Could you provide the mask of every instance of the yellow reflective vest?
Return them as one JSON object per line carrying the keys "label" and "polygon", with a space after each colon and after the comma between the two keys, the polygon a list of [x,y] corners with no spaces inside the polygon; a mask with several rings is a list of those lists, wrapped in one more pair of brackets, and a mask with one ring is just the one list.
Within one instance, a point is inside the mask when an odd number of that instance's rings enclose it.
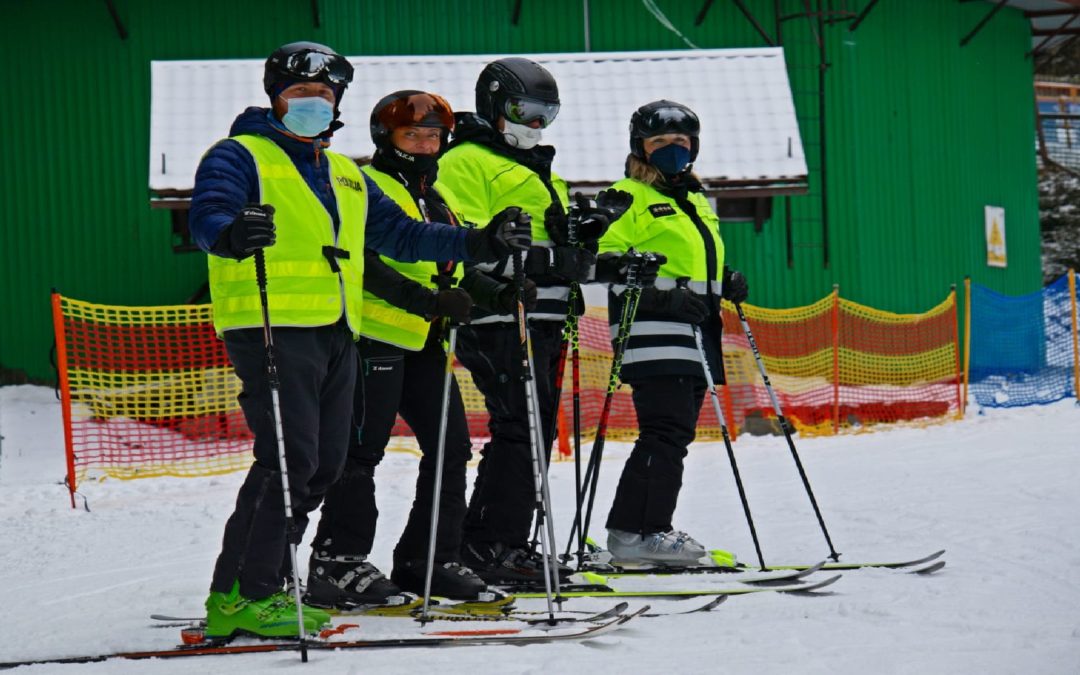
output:
{"label": "yellow reflective vest", "polygon": [[[308,186],[286,152],[270,139],[256,135],[241,135],[231,138],[251,152],[258,173],[261,199],[275,208],[276,244],[265,249],[269,315],[272,326],[313,327],[333,324],[344,314],[355,339],[359,335],[361,320],[364,234],[367,212],[367,196],[363,177],[354,161],[336,153],[325,151],[339,216],[339,227],[336,233],[331,215]],[[263,326],[260,297],[255,272],[254,257],[238,260],[209,255],[209,279],[215,329],[219,336],[232,329]],[[349,259],[337,258],[339,272],[333,271],[323,251],[325,246],[346,250],[350,255]]]}
{"label": "yellow reflective vest", "polygon": [[[360,333],[366,337],[413,351],[419,351],[425,344],[430,326],[429,321],[385,301],[365,289],[363,293],[363,321]],[[388,197],[398,204],[407,215],[418,220],[425,220],[412,196],[404,185],[393,177],[368,165],[362,168],[363,173],[370,177]],[[435,289],[436,285],[431,277],[438,272],[437,264],[427,261],[403,263],[384,256],[379,256],[386,264],[404,276],[428,288]],[[436,189],[451,211],[457,212],[454,207],[454,197],[442,186],[437,184]],[[460,282],[462,275],[462,264],[454,266],[453,277]]]}
{"label": "yellow reflective vest", "polygon": [[[539,174],[522,164],[479,143],[464,142],[449,149],[439,160],[439,187],[449,187],[456,199],[455,206],[465,222],[481,228],[506,207],[517,206],[532,217],[532,246],[553,247],[544,223],[546,210],[551,206],[553,197]],[[539,286],[537,307],[528,313],[531,320],[565,321],[569,285],[565,283],[546,283]],[[564,210],[568,210],[569,201],[567,183],[552,171],[549,181]],[[497,315],[475,310],[472,325],[514,321],[513,315]],[[478,269],[508,279],[512,277],[511,265],[479,264]]]}
{"label": "yellow reflective vest", "polygon": [[[720,297],[725,251],[719,231],[719,220],[703,193],[689,192],[687,199],[701,221],[700,227],[675,200],[649,185],[627,178],[615,183],[612,187],[630,193],[634,199],[631,207],[611,225],[599,242],[599,252],[627,252],[632,248],[638,251],[662,253],[668,260],[660,269],[655,286],[663,291],[675,288],[677,279],[688,276],[690,289],[704,297],[710,290],[716,298]],[[683,322],[643,318],[640,314],[632,326],[623,361],[622,380],[659,375],[701,375],[701,365],[691,326]],[[618,321],[617,303],[609,299],[609,322],[615,325]],[[621,288],[613,285],[612,291],[620,294]]]}

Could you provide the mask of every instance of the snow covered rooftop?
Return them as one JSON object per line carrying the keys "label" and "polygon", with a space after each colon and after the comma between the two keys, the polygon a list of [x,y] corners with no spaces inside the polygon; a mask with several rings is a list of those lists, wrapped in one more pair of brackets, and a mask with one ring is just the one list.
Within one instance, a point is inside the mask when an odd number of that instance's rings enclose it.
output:
{"label": "snow covered rooftop", "polygon": [[[804,182],[807,171],[782,48],[732,49],[525,55],[549,68],[559,84],[562,107],[558,120],[545,132],[545,140],[558,148],[554,169],[572,183],[610,182],[621,178],[628,147],[627,129],[630,116],[639,105],[664,97],[692,107],[702,120],[701,149],[695,171],[710,184],[732,183],[760,185]],[[263,60],[153,61],[149,169],[149,186],[153,191],[191,190],[199,157],[216,141],[227,136],[231,122],[247,105],[267,106],[267,98],[262,89]],[[372,107],[383,95],[399,89],[420,89],[442,94],[457,111],[474,110],[474,83],[483,66],[500,55],[463,56],[349,57],[357,72],[341,104],[343,128],[334,135],[332,149],[357,159],[373,153],[367,122]]]}

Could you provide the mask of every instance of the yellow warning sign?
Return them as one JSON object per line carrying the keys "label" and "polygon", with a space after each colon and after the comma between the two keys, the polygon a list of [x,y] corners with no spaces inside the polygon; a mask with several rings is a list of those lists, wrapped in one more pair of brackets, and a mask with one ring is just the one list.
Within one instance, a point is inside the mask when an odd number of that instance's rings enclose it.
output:
{"label": "yellow warning sign", "polygon": [[987,265],[993,267],[999,267],[1003,268],[1007,266],[1005,218],[1005,211],[1003,207],[991,206],[985,206],[985,231],[987,251]]}

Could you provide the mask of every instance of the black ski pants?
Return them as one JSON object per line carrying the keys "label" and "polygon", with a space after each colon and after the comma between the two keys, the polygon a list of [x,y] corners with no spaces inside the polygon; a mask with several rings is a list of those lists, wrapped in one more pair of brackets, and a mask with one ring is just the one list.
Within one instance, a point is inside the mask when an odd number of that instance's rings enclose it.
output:
{"label": "black ski pants", "polygon": [[[458,358],[470,371],[475,384],[484,397],[489,419],[490,440],[481,451],[481,458],[465,521],[464,536],[466,542],[499,542],[516,547],[528,543],[535,504],[535,494],[526,393],[519,332],[516,324],[499,323],[464,327],[459,332]],[[530,322],[535,378],[546,455],[550,457],[556,409],[555,386],[563,323],[551,321]]]}
{"label": "black ski pants", "polygon": [[[351,332],[342,320],[333,325],[314,328],[275,328],[273,332],[275,361],[280,381],[279,398],[292,509],[296,528],[290,540],[298,544],[306,527],[309,513],[318,507],[326,491],[341,472],[347,449],[356,373],[356,354]],[[234,511],[226,523],[221,552],[216,563],[210,590],[227,593],[238,579],[242,596],[259,600],[279,591],[290,574],[282,480],[262,328],[229,330],[224,336],[227,353],[243,386],[239,401],[248,425],[254,435],[254,461],[239,491]]]}
{"label": "black ski pants", "polygon": [[[394,552],[394,563],[427,558],[445,373],[446,353],[434,330],[421,351],[412,351],[363,337],[357,342],[361,365],[354,398],[356,431],[350,442],[345,472],[327,493],[315,539],[318,549],[336,555],[368,555],[372,550],[378,517],[375,490],[374,470],[384,456],[398,412],[414,433],[422,454],[412,507],[404,530]],[[471,456],[471,443],[463,402],[456,379],[451,380],[435,559],[437,563],[458,561],[465,504],[467,463]]]}
{"label": "black ski pants", "polygon": [[682,485],[683,463],[689,445],[695,438],[697,421],[706,391],[706,383],[702,377],[686,376],[660,376],[636,380],[632,384],[632,397],[640,429],[639,436],[624,467],[607,521],[606,528],[646,534],[670,531],[680,489]]}

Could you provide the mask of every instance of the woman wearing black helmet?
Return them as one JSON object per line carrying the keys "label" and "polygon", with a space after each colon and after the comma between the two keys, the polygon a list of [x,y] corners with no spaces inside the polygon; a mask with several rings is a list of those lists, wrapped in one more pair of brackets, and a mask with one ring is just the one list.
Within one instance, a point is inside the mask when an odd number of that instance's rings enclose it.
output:
{"label": "woman wearing black helmet", "polygon": [[[316,606],[344,608],[411,601],[400,592],[424,593],[438,436],[443,407],[441,382],[445,371],[446,319],[457,324],[469,323],[473,301],[469,292],[456,286],[463,278],[463,266],[454,261],[400,263],[368,249],[365,256],[363,320],[357,345],[360,357],[355,414],[357,432],[352,435],[344,473],[327,492],[309,566],[308,601]],[[449,104],[438,95],[405,89],[383,97],[371,111],[370,130],[376,149],[371,164],[361,170],[408,214],[421,220],[456,223],[453,195],[438,183],[438,158],[455,123]],[[439,517],[431,594],[461,600],[493,599],[499,595],[460,562],[461,524],[465,513],[466,465],[471,456],[471,444],[464,407],[457,382],[451,381]],[[373,546],[377,519],[374,470],[382,459],[398,413],[415,433],[422,455],[414,500],[406,526],[393,553],[393,571],[389,581],[366,559]],[[515,298],[509,283],[482,285],[470,286],[480,305],[493,310],[492,303],[509,307]]]}
{"label": "woman wearing black helmet", "polygon": [[[600,252],[625,252],[631,249],[659,251],[668,256],[653,287],[643,289],[623,360],[621,378],[630,385],[641,432],[623,470],[607,521],[609,549],[615,562],[680,566],[692,565],[708,553],[703,546],[687,534],[674,529],[672,521],[682,480],[683,460],[693,439],[707,384],[691,326],[700,325],[710,371],[716,381],[722,383],[720,297],[739,303],[747,298],[747,284],[741,273],[727,271],[718,221],[691,166],[699,151],[700,123],[695,113],[683,104],[662,100],[641,106],[630,118],[630,152],[626,162],[626,178],[612,186],[633,195],[633,203],[600,240]],[[615,323],[620,315],[620,286],[612,285],[609,297],[610,320]]]}
{"label": "woman wearing black helmet", "polygon": [[[346,157],[328,150],[333,132],[339,127],[339,102],[354,73],[348,61],[325,45],[300,41],[279,47],[265,62],[264,85],[271,107],[249,107],[234,120],[229,137],[207,150],[197,169],[190,219],[193,237],[208,256],[214,323],[243,386],[239,400],[254,437],[254,460],[228,519],[207,602],[206,635],[222,638],[240,631],[269,637],[316,630],[329,615],[305,608],[303,627],[299,626],[298,608],[281,589],[286,579],[294,577],[293,555],[309,517],[341,470],[347,453],[356,371],[355,341],[361,324],[363,251],[366,246],[401,260],[495,260],[529,243],[529,231],[514,213],[503,213],[485,230],[470,232],[450,225],[410,218]],[[268,344],[262,308],[268,307],[279,387],[272,390],[267,366]],[[265,259],[265,294],[256,282],[256,260]],[[293,522],[286,521],[286,504],[290,506]],[[282,436],[274,422],[277,407]]]}

